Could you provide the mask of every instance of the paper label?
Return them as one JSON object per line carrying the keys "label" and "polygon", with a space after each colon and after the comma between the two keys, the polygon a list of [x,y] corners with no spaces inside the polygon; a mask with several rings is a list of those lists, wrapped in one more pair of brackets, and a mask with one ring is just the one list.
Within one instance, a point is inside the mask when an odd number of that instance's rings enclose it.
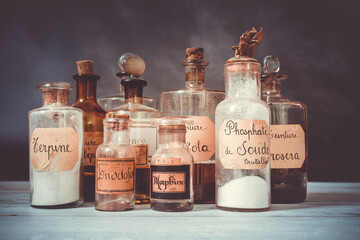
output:
{"label": "paper label", "polygon": [[190,177],[189,173],[190,169],[190,165],[177,165],[165,166],[151,165],[151,198],[162,199],[190,199]]}
{"label": "paper label", "polygon": [[179,158],[157,158],[152,160],[152,165],[180,165],[181,163],[181,159]]}
{"label": "paper label", "polygon": [[131,158],[121,159],[123,158],[97,158],[96,161],[96,193],[101,194],[117,194],[133,192],[135,191],[135,159]]}
{"label": "paper label", "polygon": [[72,170],[80,159],[79,154],[79,136],[77,132],[72,128],[36,128],[32,133],[30,137],[30,160],[33,167],[38,171],[68,171]]}
{"label": "paper label", "polygon": [[230,169],[262,169],[266,167],[270,158],[270,151],[269,146],[270,140],[269,131],[269,127],[265,120],[261,120],[227,119],[221,124],[219,131],[219,155],[220,161],[225,168]]}
{"label": "paper label", "polygon": [[305,133],[300,124],[294,124],[292,125],[271,125],[271,131],[270,135],[271,141],[271,169],[290,168],[301,168],[305,160],[306,155],[305,144]]}
{"label": "paper label", "polygon": [[156,127],[150,127],[148,121],[141,122],[137,120],[133,120],[132,127],[131,125],[130,132],[130,144],[137,145],[142,145],[147,144],[148,146],[148,153],[151,158],[152,155],[155,151],[157,147],[157,134]]}
{"label": "paper label", "polygon": [[136,167],[147,166],[149,165],[148,158],[149,154],[148,153],[148,144],[139,144],[137,145],[133,145],[134,149],[135,147],[136,157]]}
{"label": "paper label", "polygon": [[189,116],[194,119],[194,124],[186,127],[187,131],[186,136],[186,145],[192,154],[194,158],[194,162],[207,161],[211,159],[215,152],[215,125],[209,117],[205,116]]}
{"label": "paper label", "polygon": [[95,166],[96,152],[98,146],[103,143],[103,132],[84,132],[84,152],[83,156],[84,160],[84,166]]}

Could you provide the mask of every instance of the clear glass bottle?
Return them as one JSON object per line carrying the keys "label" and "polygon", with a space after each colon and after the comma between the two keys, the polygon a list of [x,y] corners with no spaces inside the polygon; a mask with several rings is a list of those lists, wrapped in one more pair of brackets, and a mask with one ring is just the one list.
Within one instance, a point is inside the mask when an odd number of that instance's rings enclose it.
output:
{"label": "clear glass bottle", "polygon": [[307,185],[307,166],[308,162],[307,139],[307,109],[305,104],[282,96],[281,93],[281,81],[288,76],[279,74],[280,66],[279,60],[273,56],[268,56],[264,58],[264,74],[262,77],[262,99],[270,104],[271,114],[271,183],[272,203],[295,203],[302,202],[306,199]]}
{"label": "clear glass bottle", "polygon": [[220,103],[216,109],[216,205],[219,209],[238,211],[258,211],[270,209],[270,151],[269,147],[270,139],[269,133],[270,117],[270,110],[268,105],[260,99],[260,76],[261,70],[260,65],[254,58],[237,54],[242,46],[236,47],[236,53],[234,57],[226,61],[224,68],[225,86],[225,100]]}
{"label": "clear glass bottle", "polygon": [[[124,76],[122,72],[121,72],[116,75],[120,78],[120,92],[118,95],[114,95],[106,96],[98,98],[98,101],[101,106],[107,111],[121,106],[125,104],[125,100],[124,89],[122,85],[121,84],[121,80],[125,77],[126,79],[127,75]],[[118,63],[121,69],[122,68],[123,60],[123,59],[127,59],[128,64],[137,64],[137,58],[141,56],[129,53],[124,53],[120,58],[118,62]],[[143,98],[142,96],[142,104],[149,107],[156,109],[157,107],[157,103],[155,99],[148,97],[144,96]],[[133,77],[137,77],[135,74]]]}
{"label": "clear glass bottle", "polygon": [[28,115],[29,119],[29,124],[30,180],[31,189],[30,196],[30,203],[33,207],[56,208],[76,207],[82,205],[83,199],[81,186],[82,164],[83,124],[83,111],[79,109],[68,106],[69,102],[69,95],[72,88],[71,84],[64,82],[44,82],[39,84],[35,87],[42,92],[43,104],[41,108],[31,110]]}
{"label": "clear glass bottle", "polygon": [[103,141],[103,120],[105,116],[105,112],[96,101],[96,85],[101,76],[93,74],[93,61],[89,60],[82,61],[77,61],[78,74],[72,76],[76,82],[76,99],[74,105],[72,106],[83,110],[84,114],[84,131],[83,154],[84,169],[83,180],[83,184],[84,202],[95,201],[95,167],[96,149]]}
{"label": "clear glass bottle", "polygon": [[215,201],[215,118],[215,111],[217,104],[224,99],[225,95],[223,91],[209,90],[204,88],[205,67],[209,64],[203,57],[203,48],[188,48],[186,51],[186,59],[182,63],[185,68],[185,89],[169,91],[166,91],[161,94],[161,111],[164,116],[189,116],[194,119],[194,125],[188,127],[186,137],[187,147],[193,155],[195,163],[194,172],[194,181],[195,203],[214,203]]}
{"label": "clear glass bottle", "polygon": [[136,176],[135,160],[136,156],[134,147],[129,144],[129,125],[130,123],[128,115],[119,115],[109,114],[104,120],[104,143],[99,146],[96,152],[96,162],[95,207],[97,210],[108,211],[122,211],[134,209],[135,204],[135,174]]}
{"label": "clear glass bottle", "polygon": [[[145,62],[141,57],[135,54],[125,54],[125,57],[121,57],[119,65],[123,71],[122,75],[128,75],[124,77],[121,82],[125,91],[125,104],[107,112],[120,115],[130,115],[130,120],[132,120],[132,125],[130,128],[130,143],[135,147],[136,153],[136,204],[145,204],[150,203],[150,160],[157,147],[157,138],[156,127],[150,125],[150,119],[156,117],[160,117],[160,112],[157,110],[146,106],[142,104],[142,97],[143,87],[147,85],[147,81],[139,77],[145,71]],[[131,61],[127,61],[130,57]]]}
{"label": "clear glass bottle", "polygon": [[193,175],[194,163],[192,155],[186,146],[186,126],[189,126],[193,124],[193,119],[185,117],[165,117],[161,118],[155,118],[151,120],[152,124],[158,127],[159,138],[157,151],[153,155],[151,162],[151,196],[150,205],[152,209],[162,211],[188,211],[193,209],[194,203],[193,180]]}

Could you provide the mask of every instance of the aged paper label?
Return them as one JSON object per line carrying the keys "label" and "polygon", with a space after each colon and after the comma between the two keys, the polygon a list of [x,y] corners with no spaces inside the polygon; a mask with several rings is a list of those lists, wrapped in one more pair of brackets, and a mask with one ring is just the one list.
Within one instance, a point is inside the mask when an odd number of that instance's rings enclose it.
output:
{"label": "aged paper label", "polygon": [[269,127],[265,120],[226,119],[221,125],[219,131],[219,156],[221,164],[228,169],[262,169],[266,167],[269,161],[270,153],[269,145],[270,143]]}
{"label": "aged paper label", "polygon": [[84,132],[84,150],[83,154],[84,162],[84,166],[95,166],[96,152],[98,146],[103,143],[103,132]]}

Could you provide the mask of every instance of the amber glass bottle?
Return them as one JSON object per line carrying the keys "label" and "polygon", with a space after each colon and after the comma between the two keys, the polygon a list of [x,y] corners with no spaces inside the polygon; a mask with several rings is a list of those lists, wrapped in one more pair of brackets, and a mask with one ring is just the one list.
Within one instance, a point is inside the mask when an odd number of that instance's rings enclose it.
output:
{"label": "amber glass bottle", "polygon": [[105,116],[105,112],[96,101],[96,85],[100,75],[93,74],[93,61],[89,60],[77,61],[78,73],[72,77],[76,80],[76,101],[72,106],[83,110],[84,114],[84,143],[83,154],[84,168],[83,183],[84,201],[94,201],[95,195],[95,168],[96,150],[99,145],[103,143],[103,120]]}

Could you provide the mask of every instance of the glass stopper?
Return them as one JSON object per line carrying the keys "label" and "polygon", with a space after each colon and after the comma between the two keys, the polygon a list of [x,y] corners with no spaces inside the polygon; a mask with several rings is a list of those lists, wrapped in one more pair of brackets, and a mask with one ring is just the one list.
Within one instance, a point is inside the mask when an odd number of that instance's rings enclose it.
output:
{"label": "glass stopper", "polygon": [[269,73],[275,73],[279,72],[280,68],[280,62],[278,58],[274,56],[270,55],[268,56],[266,56],[263,61],[263,67],[264,73],[268,74]]}
{"label": "glass stopper", "polygon": [[146,65],[144,59],[140,56],[136,54],[129,53],[125,53],[119,58],[118,65],[122,71],[131,76],[139,77],[145,70]]}

